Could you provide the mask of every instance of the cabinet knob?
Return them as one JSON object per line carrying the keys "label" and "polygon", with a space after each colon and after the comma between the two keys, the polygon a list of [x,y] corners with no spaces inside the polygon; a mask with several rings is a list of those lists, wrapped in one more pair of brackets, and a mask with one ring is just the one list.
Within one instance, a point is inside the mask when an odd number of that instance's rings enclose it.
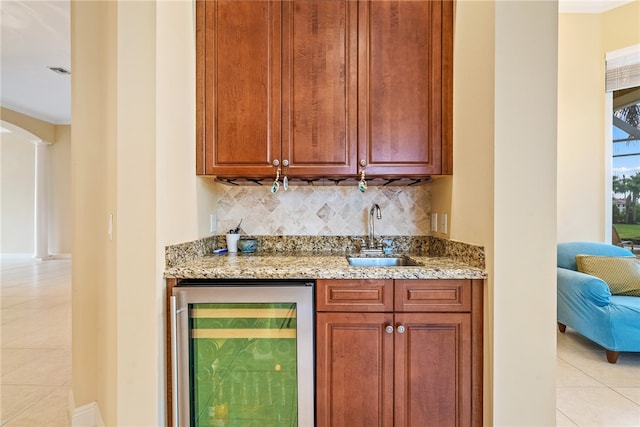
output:
{"label": "cabinet knob", "polygon": [[366,165],[366,160],[362,159],[359,162],[359,163],[361,167],[365,167]]}
{"label": "cabinet knob", "polygon": [[286,159],[285,158],[282,162],[282,165],[286,167],[289,166],[289,161]]}
{"label": "cabinet knob", "polygon": [[401,334],[405,332],[405,327],[403,325],[399,325],[397,328],[397,332]]}
{"label": "cabinet knob", "polygon": [[387,327],[386,325],[385,332],[388,334],[392,334],[394,330],[393,326],[389,325]]}
{"label": "cabinet knob", "polygon": [[272,160],[274,161],[272,162],[273,166],[277,167],[281,164],[280,163],[278,159],[274,159],[276,160]]}

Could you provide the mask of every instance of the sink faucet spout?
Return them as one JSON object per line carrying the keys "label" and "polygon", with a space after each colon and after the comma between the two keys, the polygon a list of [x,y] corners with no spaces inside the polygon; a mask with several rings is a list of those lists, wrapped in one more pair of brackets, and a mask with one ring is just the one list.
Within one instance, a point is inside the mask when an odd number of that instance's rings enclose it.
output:
{"label": "sink faucet spout", "polygon": [[381,219],[382,218],[380,206],[378,204],[374,204],[371,208],[369,214],[369,236],[368,249],[371,250],[379,250],[379,249],[375,241],[374,216],[374,213],[377,219]]}

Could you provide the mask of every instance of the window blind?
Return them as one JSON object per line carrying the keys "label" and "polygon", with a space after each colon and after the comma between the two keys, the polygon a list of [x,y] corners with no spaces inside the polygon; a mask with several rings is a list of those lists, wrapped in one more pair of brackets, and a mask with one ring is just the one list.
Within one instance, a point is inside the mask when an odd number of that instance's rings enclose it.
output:
{"label": "window blind", "polygon": [[610,52],[606,54],[606,91],[609,92],[634,87],[640,86],[640,45],[636,45],[626,48]]}

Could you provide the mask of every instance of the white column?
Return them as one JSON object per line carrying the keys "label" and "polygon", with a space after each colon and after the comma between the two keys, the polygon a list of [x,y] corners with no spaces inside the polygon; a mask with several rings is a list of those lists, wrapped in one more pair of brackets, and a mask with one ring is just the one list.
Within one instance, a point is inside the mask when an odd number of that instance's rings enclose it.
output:
{"label": "white column", "polygon": [[44,142],[35,142],[35,189],[34,212],[34,258],[41,259],[49,258],[48,247],[48,222],[47,187],[48,143]]}

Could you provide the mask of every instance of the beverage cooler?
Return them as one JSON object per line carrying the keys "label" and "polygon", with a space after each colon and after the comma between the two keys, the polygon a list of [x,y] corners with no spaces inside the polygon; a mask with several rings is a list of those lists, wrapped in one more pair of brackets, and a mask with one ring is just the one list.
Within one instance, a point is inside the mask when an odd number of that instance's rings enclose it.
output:
{"label": "beverage cooler", "polygon": [[182,282],[174,288],[171,296],[172,326],[173,425],[183,427],[191,426],[236,427],[309,427],[314,425],[313,283],[302,281],[270,281],[192,280]]}

